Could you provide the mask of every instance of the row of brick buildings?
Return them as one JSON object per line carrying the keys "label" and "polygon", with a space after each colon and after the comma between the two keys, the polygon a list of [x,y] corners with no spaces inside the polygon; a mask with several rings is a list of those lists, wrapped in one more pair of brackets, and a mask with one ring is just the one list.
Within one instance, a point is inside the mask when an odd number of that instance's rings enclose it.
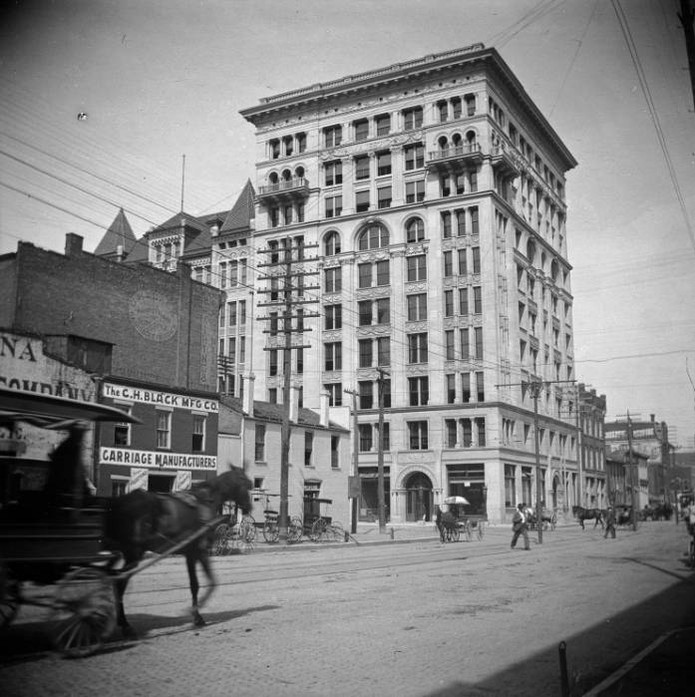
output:
{"label": "row of brick buildings", "polygon": [[[383,455],[386,504],[392,522],[428,521],[445,496],[462,495],[469,501],[468,512],[506,521],[518,502],[534,503],[538,476],[545,505],[564,511],[578,505],[605,507],[614,496],[605,462],[605,397],[575,382],[573,302],[567,244],[565,177],[576,161],[498,53],[479,44],[268,97],[242,113],[257,134],[255,186],[250,180],[230,210],[199,217],[182,211],[137,239],[121,210],[92,255],[75,248],[71,237],[65,258],[22,244],[12,264],[71,269],[28,278],[16,314],[1,314],[0,326],[45,335],[51,350],[69,361],[80,355],[99,356],[100,399],[127,408],[144,423],[102,434],[98,462],[102,492],[137,485],[145,477],[149,487],[178,487],[206,470],[148,465],[151,453],[178,456],[200,454],[202,463],[242,462],[261,490],[279,491],[279,427],[284,403],[289,401],[293,427],[290,513],[308,492],[334,499],[346,521],[349,473],[359,478],[359,518],[368,521],[376,515],[378,458]],[[292,269],[292,282],[267,268],[274,259]],[[162,402],[167,394],[204,400],[206,409],[187,401]],[[291,361],[283,361],[287,324],[292,325]],[[653,497],[666,496],[665,488],[655,480]],[[540,465],[536,467],[536,417]]]}

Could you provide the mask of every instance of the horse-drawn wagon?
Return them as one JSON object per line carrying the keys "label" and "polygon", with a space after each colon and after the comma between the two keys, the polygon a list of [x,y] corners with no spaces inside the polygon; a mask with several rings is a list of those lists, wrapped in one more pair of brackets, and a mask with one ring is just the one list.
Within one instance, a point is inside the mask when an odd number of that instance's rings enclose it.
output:
{"label": "horse-drawn wagon", "polygon": [[[231,471],[216,478],[204,489],[165,501],[150,492],[135,491],[115,499],[98,499],[91,493],[81,460],[85,434],[97,422],[121,422],[140,423],[137,419],[117,409],[105,405],[37,394],[0,389],[0,426],[8,433],[19,433],[23,423],[35,430],[69,432],[51,455],[44,488],[24,493],[13,484],[13,466],[0,469],[0,631],[10,625],[21,605],[33,605],[49,609],[54,623],[53,643],[68,656],[84,656],[98,649],[119,623],[125,633],[129,628],[123,609],[123,595],[130,577],[165,556],[180,552],[186,555],[193,599],[193,614],[195,623],[203,622],[198,613],[196,562],[201,563],[212,584],[205,597],[215,588],[207,561],[207,544],[202,541],[222,518],[216,515],[223,500],[234,498],[245,508],[250,508],[250,483],[244,474]],[[157,555],[140,564],[146,551],[157,548]],[[32,593],[26,594],[23,587],[32,585]]]}
{"label": "horse-drawn wagon", "polygon": [[483,515],[467,514],[463,506],[468,506],[469,502],[463,496],[451,496],[444,499],[438,508],[435,521],[442,542],[458,542],[462,537],[467,541],[471,541],[474,533],[478,540],[482,540],[484,536],[484,528],[487,518]]}

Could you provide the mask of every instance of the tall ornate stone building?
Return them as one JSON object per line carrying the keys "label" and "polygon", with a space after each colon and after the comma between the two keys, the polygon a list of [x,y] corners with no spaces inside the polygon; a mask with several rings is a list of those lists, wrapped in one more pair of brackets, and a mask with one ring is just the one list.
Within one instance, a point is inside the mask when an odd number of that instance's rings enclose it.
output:
{"label": "tall ornate stone building", "polygon": [[[360,519],[376,515],[380,368],[384,370],[384,463],[387,505],[392,522],[432,519],[435,505],[451,494],[467,498],[469,513],[486,514],[492,522],[505,521],[518,501],[535,502],[534,393],[527,383],[544,380],[538,399],[541,487],[548,507],[578,503],[577,442],[570,265],[567,257],[565,175],[577,162],[495,49],[475,45],[268,97],[241,114],[257,128],[256,203],[253,243],[256,252],[293,240],[315,250],[316,261],[303,261],[297,270],[317,273],[315,290],[296,289],[296,299],[317,301],[318,318],[304,319],[305,332],[297,340],[306,348],[293,351],[292,380],[301,386],[303,405],[318,411],[322,393],[328,392],[331,405],[354,404],[347,391],[355,391],[361,488]],[[254,307],[253,373],[257,399],[282,400],[282,362],[261,308]]]}

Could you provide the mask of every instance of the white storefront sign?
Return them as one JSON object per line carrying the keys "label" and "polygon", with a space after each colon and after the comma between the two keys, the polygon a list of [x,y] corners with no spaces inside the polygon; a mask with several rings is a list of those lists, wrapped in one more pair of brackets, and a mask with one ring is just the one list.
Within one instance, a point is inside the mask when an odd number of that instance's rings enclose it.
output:
{"label": "white storefront sign", "polygon": [[164,468],[173,469],[205,470],[216,471],[217,467],[217,456],[197,455],[182,453],[175,453],[108,447],[101,447],[99,460],[101,464],[122,465],[126,466],[153,469],[160,469]]}
{"label": "white storefront sign", "polygon": [[110,399],[141,403],[157,406],[162,406],[214,413],[219,412],[219,405],[217,400],[207,399],[191,396],[145,389],[121,385],[105,382],[103,386],[103,396]]}

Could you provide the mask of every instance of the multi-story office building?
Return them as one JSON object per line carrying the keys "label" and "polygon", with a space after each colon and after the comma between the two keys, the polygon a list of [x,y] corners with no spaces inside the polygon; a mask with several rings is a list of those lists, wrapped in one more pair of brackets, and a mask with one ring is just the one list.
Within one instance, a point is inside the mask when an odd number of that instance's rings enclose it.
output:
{"label": "multi-story office building", "polygon": [[[506,520],[518,501],[535,501],[534,394],[527,384],[539,379],[546,381],[538,396],[541,483],[547,505],[557,505],[563,488],[560,466],[577,473],[577,432],[572,414],[575,389],[573,359],[572,299],[566,237],[565,175],[577,162],[498,53],[479,44],[268,97],[241,113],[257,131],[255,248],[265,250],[292,240],[317,247],[317,262],[303,262],[297,270],[318,270],[320,290],[297,292],[305,299],[319,300],[320,318],[304,320],[302,372],[293,369],[293,379],[301,382],[304,405],[317,410],[322,390],[329,393],[332,405],[352,404],[345,390],[356,390],[362,519],[376,513],[379,369],[384,369],[384,462],[387,504],[392,521],[430,520],[435,505],[448,495],[464,495],[473,513],[486,513],[491,521]],[[258,321],[253,361],[257,398],[282,397],[282,376],[265,323]],[[569,503],[579,503],[575,476]]]}

